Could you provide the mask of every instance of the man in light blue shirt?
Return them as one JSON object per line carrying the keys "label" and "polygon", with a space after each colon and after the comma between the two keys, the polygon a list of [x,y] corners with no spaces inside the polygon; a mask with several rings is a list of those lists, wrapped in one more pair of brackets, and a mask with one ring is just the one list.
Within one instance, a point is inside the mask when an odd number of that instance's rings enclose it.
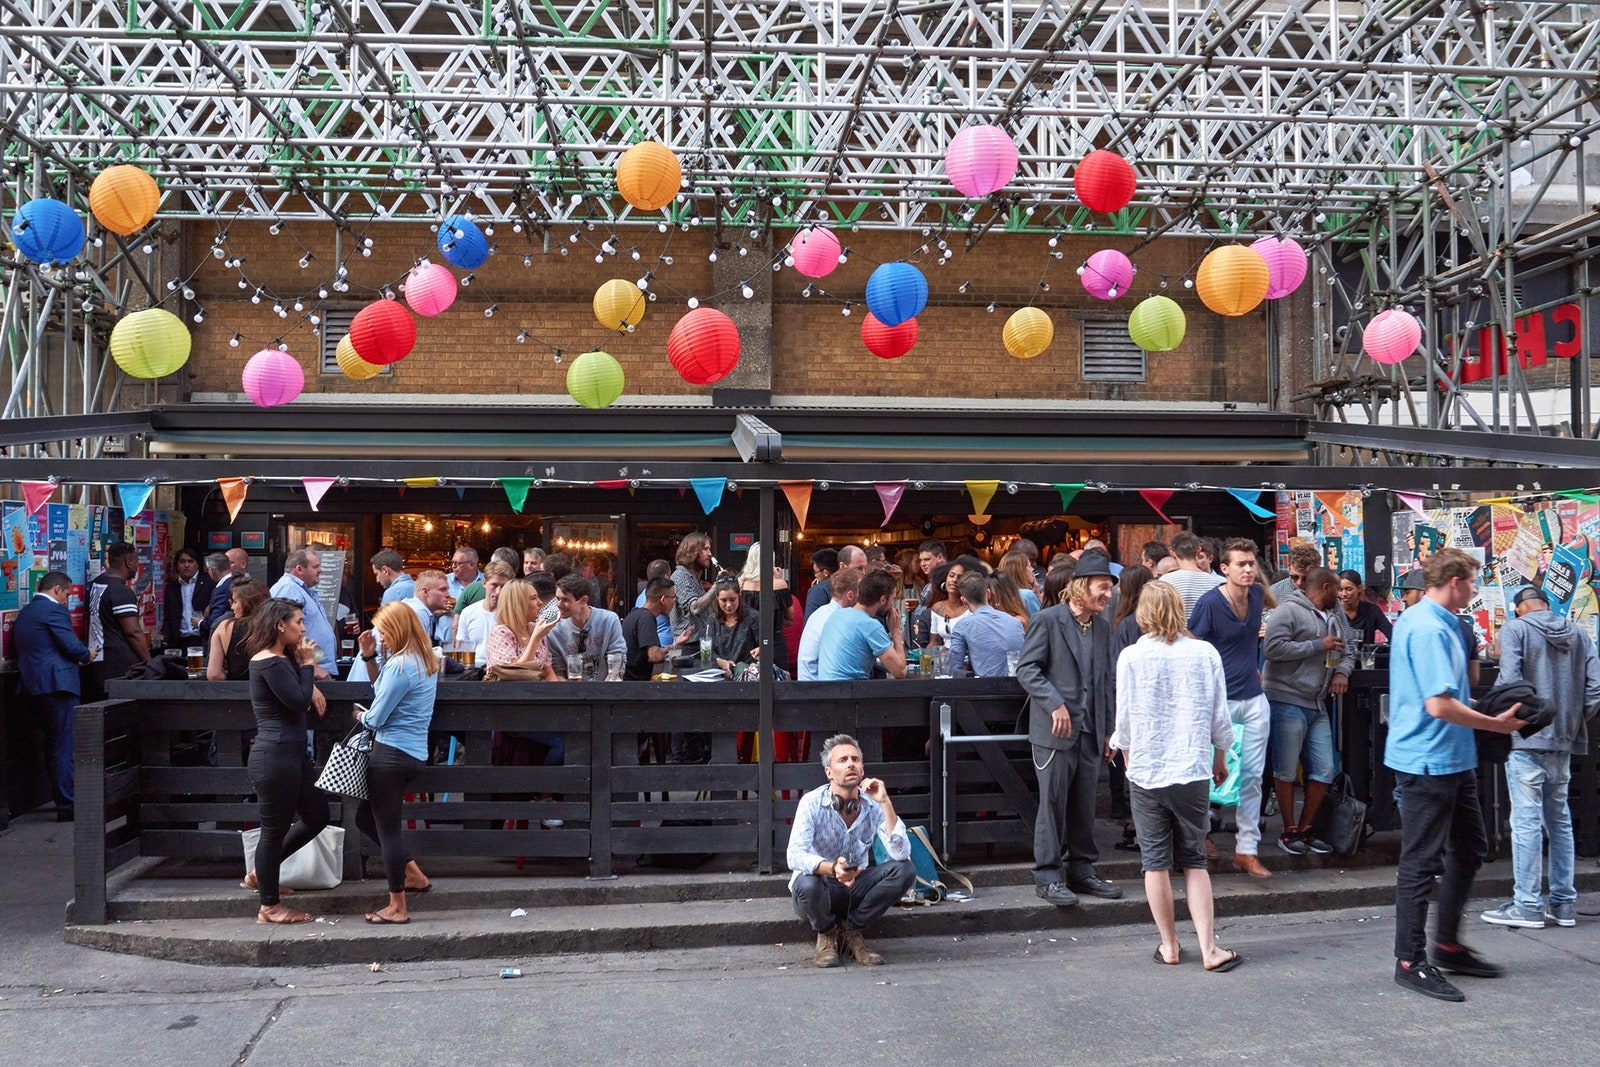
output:
{"label": "man in light blue shirt", "polygon": [[817,679],[823,681],[870,679],[874,662],[881,663],[886,672],[896,678],[904,677],[906,666],[903,631],[897,604],[893,598],[896,580],[884,571],[871,571],[862,576],[855,607],[838,609],[826,622],[819,639]]}
{"label": "man in light blue shirt", "polygon": [[273,597],[291,600],[301,605],[306,638],[316,643],[319,656],[314,675],[320,679],[332,678],[337,668],[337,642],[333,628],[317,599],[316,590],[320,577],[322,560],[319,553],[311,549],[300,549],[289,554],[285,561],[285,572],[272,587],[269,594]]}
{"label": "man in light blue shirt", "polygon": [[433,646],[439,647],[451,643],[453,627],[453,617],[446,610],[449,598],[447,579],[443,572],[435,570],[420,571],[414,581],[415,594],[401,601],[416,613],[424,631]]}
{"label": "man in light blue shirt", "polygon": [[958,593],[969,610],[954,622],[951,629],[950,649],[952,666],[959,667],[970,659],[972,672],[976,677],[999,677],[1011,674],[1007,660],[1008,654],[1020,655],[1025,633],[1022,623],[988,605],[988,578],[980,572],[968,572],[958,580]]}
{"label": "man in light blue shirt", "polygon": [[478,566],[479,557],[476,549],[466,545],[460,545],[453,552],[447,580],[447,596],[453,600],[459,600],[466,589],[475,583],[481,583],[483,575]]}
{"label": "man in light blue shirt", "polygon": [[[841,950],[862,965],[881,965],[884,958],[865,943],[864,930],[884,914],[915,882],[907,831],[897,815],[881,780],[865,777],[860,745],[849,735],[838,734],[824,741],[821,756],[827,783],[803,795],[797,807],[786,853],[791,872],[790,887],[794,909],[818,935],[813,962],[818,967],[838,966]],[[882,846],[889,859],[870,865],[874,840]]]}
{"label": "man in light blue shirt", "polygon": [[380,601],[380,605],[398,602],[414,595],[414,583],[410,575],[404,571],[404,561],[396,550],[389,548],[385,548],[374,554],[370,561],[377,583],[384,591]]}
{"label": "man in light blue shirt", "polygon": [[806,617],[797,652],[797,679],[803,681],[817,681],[822,632],[835,613],[854,606],[863,573],[847,567],[833,575],[839,581],[829,583],[830,599]]}

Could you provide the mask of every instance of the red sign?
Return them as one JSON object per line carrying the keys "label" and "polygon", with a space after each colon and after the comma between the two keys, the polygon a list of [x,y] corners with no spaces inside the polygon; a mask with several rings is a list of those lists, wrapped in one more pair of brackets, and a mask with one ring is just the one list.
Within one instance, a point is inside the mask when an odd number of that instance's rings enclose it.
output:
{"label": "red sign", "polygon": [[[1551,308],[1546,312],[1532,314],[1515,320],[1515,331],[1518,365],[1525,369],[1544,365],[1550,357],[1569,359],[1580,353],[1583,327],[1581,307],[1576,303],[1566,303]],[[1505,336],[1495,324],[1477,330],[1475,347],[1464,350],[1459,382],[1465,384],[1508,372],[1508,356]],[[1458,338],[1446,338],[1447,345],[1453,350]],[[1547,314],[1552,322],[1548,334],[1545,319]],[[1461,335],[1460,342],[1465,343],[1471,335]]]}

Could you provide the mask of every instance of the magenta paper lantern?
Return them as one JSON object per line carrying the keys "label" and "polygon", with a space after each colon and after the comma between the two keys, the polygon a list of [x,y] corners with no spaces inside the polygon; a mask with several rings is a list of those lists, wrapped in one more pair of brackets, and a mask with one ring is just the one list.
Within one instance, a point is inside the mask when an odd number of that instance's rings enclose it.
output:
{"label": "magenta paper lantern", "polygon": [[426,317],[436,316],[451,307],[457,295],[457,282],[450,270],[442,265],[425,262],[410,270],[404,285],[404,292],[407,304],[419,315]]}
{"label": "magenta paper lantern", "polygon": [[1266,299],[1277,299],[1292,293],[1302,284],[1307,273],[1307,259],[1303,248],[1292,238],[1280,238],[1268,235],[1252,243],[1249,247],[1261,255],[1268,265],[1269,283]]}
{"label": "magenta paper lantern", "polygon": [[883,359],[896,359],[908,353],[917,342],[919,330],[916,318],[908,319],[894,326],[887,326],[869,312],[864,317],[861,330],[863,343],[870,352]]}
{"label": "magenta paper lantern", "polygon": [[1091,295],[1100,300],[1110,300],[1126,293],[1133,279],[1134,271],[1132,263],[1124,253],[1113,249],[1104,249],[1092,254],[1080,270],[1080,279],[1084,289]]}
{"label": "magenta paper lantern", "polygon": [[831,273],[839,264],[841,245],[838,237],[829,230],[817,227],[809,227],[798,232],[791,242],[790,251],[795,269],[802,275],[812,278],[822,278]]}
{"label": "magenta paper lantern", "polygon": [[301,394],[304,387],[304,374],[300,362],[286,352],[276,349],[266,349],[258,352],[249,359],[242,372],[242,388],[252,402],[261,407],[271,407],[289,403]]}
{"label": "magenta paper lantern", "polygon": [[953,138],[946,152],[945,163],[947,176],[954,187],[966,197],[973,198],[986,196],[1002,188],[1014,178],[1018,167],[1018,151],[1011,137],[1005,130],[993,125],[980,125],[963,129]]}
{"label": "magenta paper lantern", "polygon": [[1075,170],[1073,178],[1074,188],[1080,202],[1092,211],[1110,213],[1120,210],[1130,202],[1136,190],[1137,180],[1133,165],[1116,153],[1106,150],[1093,150],[1086,155]]}
{"label": "magenta paper lantern", "polygon": [[1399,364],[1417,349],[1422,339],[1422,326],[1419,320],[1409,313],[1399,309],[1389,309],[1374,316],[1366,326],[1363,336],[1363,349],[1375,362],[1385,365]]}
{"label": "magenta paper lantern", "polygon": [[671,365],[686,381],[696,385],[708,385],[724,379],[736,366],[740,352],[740,339],[736,325],[726,314],[711,308],[701,307],[689,311],[673,328],[668,337],[668,354]]}

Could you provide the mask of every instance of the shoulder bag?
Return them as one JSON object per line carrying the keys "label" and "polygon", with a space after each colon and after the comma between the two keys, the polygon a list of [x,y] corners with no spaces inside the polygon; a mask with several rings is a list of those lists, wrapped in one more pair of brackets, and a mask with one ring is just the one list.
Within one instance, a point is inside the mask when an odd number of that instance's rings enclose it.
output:
{"label": "shoulder bag", "polygon": [[370,754],[375,733],[358,723],[343,740],[332,746],[327,762],[315,782],[316,787],[325,791],[357,799],[367,799],[369,795],[367,777]]}

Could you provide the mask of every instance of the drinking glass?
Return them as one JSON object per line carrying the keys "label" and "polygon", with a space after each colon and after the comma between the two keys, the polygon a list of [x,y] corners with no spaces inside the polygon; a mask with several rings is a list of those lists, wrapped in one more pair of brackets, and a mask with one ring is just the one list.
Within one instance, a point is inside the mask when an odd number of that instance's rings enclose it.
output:
{"label": "drinking glass", "polygon": [[945,678],[950,677],[949,664],[949,649],[944,647],[939,647],[932,650],[932,676],[939,678]]}
{"label": "drinking glass", "polygon": [[475,663],[475,648],[461,645],[458,649],[458,660],[464,667],[472,667]]}
{"label": "drinking glass", "polygon": [[1006,654],[1006,660],[1007,674],[1015,677],[1020,659],[1020,652],[1016,651],[1008,651]]}
{"label": "drinking glass", "polygon": [[199,678],[203,673],[205,648],[198,646],[191,646],[186,648],[187,668],[190,678]]}
{"label": "drinking glass", "polygon": [[578,654],[568,654],[566,658],[567,680],[583,680],[584,675],[583,666],[583,656]]}
{"label": "drinking glass", "polygon": [[1376,643],[1370,643],[1362,646],[1361,651],[1361,661],[1362,669],[1367,670],[1375,670],[1376,662],[1377,647]]}
{"label": "drinking glass", "polygon": [[610,652],[606,658],[607,668],[606,681],[621,681],[623,677],[624,661],[625,657],[623,653]]}

